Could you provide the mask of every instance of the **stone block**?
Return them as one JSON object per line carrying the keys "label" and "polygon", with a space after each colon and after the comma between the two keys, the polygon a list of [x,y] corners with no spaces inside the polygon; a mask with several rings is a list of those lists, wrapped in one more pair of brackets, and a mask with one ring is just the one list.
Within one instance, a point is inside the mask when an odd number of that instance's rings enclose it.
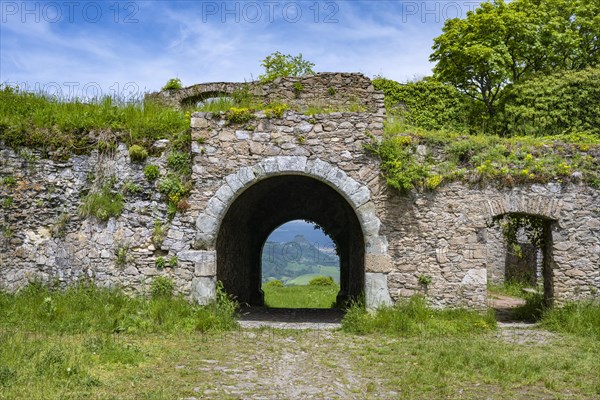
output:
{"label": "stone block", "polygon": [[365,299],[366,307],[372,310],[384,306],[388,306],[392,304],[392,300],[389,293],[387,279],[387,275],[382,273],[373,273],[367,272],[365,275]]}
{"label": "stone block", "polygon": [[191,295],[192,299],[196,302],[201,305],[206,305],[212,303],[216,300],[216,277],[197,277],[192,279]]}
{"label": "stone block", "polygon": [[366,254],[365,257],[365,268],[366,272],[388,273],[392,271],[392,261],[390,255],[378,254]]}

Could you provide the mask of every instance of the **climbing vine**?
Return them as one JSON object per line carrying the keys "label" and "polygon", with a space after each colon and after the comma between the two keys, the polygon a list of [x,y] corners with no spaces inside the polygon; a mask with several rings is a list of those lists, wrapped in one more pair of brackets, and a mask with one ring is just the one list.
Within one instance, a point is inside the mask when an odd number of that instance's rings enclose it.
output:
{"label": "climbing vine", "polygon": [[499,226],[506,242],[508,247],[512,249],[515,255],[522,259],[523,252],[518,240],[519,234],[524,234],[529,242],[538,248],[544,248],[545,244],[545,235],[544,230],[547,221],[540,217],[524,214],[507,214],[498,216],[493,219],[492,224]]}

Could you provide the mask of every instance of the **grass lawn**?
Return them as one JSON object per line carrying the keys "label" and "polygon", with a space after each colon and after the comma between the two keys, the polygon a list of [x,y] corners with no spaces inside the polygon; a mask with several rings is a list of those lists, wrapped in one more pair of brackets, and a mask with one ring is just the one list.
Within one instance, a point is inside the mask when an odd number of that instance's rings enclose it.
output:
{"label": "grass lawn", "polygon": [[117,291],[81,286],[62,292],[34,286],[16,295],[0,293],[0,399],[169,399],[194,398],[227,399],[249,398],[286,399],[480,399],[596,399],[600,397],[600,307],[596,304],[581,304],[550,312],[541,323],[556,333],[532,331],[537,340],[522,342],[491,322],[490,315],[463,310],[430,310],[420,298],[371,314],[355,306],[351,307],[340,331],[311,330],[240,329],[232,318],[232,303],[220,291],[218,304],[210,307],[192,306],[170,296],[130,298]]}
{"label": "grass lawn", "polygon": [[450,336],[413,336],[400,338],[382,335],[357,336],[341,332],[287,331],[263,329],[231,332],[166,334],[104,335],[96,333],[59,335],[55,334],[7,331],[0,335],[0,399],[172,399],[189,397],[223,399],[262,397],[269,398],[327,398],[504,399],[523,399],[562,398],[592,399],[600,397],[600,344],[597,340],[566,336],[544,344],[521,345],[504,341],[493,334]]}
{"label": "grass lawn", "polygon": [[262,287],[265,297],[265,305],[269,307],[278,308],[332,308],[336,301],[336,297],[339,291],[339,286],[311,286],[307,285],[303,286],[290,286],[276,287],[264,285]]}

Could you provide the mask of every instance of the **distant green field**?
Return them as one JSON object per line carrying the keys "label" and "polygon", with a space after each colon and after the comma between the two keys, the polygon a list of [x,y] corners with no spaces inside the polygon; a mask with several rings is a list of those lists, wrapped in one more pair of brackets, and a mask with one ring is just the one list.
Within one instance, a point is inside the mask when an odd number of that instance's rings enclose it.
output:
{"label": "distant green field", "polygon": [[335,282],[339,284],[339,269],[336,267],[332,267],[320,266],[314,268],[315,273],[300,275],[293,279],[286,281],[286,285],[291,286],[297,286],[308,285],[309,281],[315,277],[320,276],[331,276]]}
{"label": "distant green field", "polygon": [[275,308],[331,308],[335,305],[336,297],[339,291],[339,286],[298,286],[272,287],[263,285],[263,289],[265,297],[265,306]]}

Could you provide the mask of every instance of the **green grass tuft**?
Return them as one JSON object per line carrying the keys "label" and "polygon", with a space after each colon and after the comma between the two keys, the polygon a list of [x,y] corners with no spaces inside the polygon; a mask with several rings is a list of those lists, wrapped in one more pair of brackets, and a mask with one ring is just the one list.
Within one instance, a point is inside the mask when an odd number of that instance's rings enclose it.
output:
{"label": "green grass tuft", "polygon": [[265,304],[267,307],[280,308],[331,308],[335,305],[337,295],[339,291],[339,286],[335,285],[325,286],[287,286],[283,287],[267,284],[261,286],[265,296]]}
{"label": "green grass tuft", "polygon": [[30,147],[53,153],[53,158],[67,158],[72,154],[85,154],[98,147],[99,142],[88,134],[89,132],[110,131],[117,135],[117,139],[130,144],[135,143],[148,148],[152,142],[159,139],[168,139],[175,143],[182,141],[181,136],[189,136],[189,119],[183,111],[175,110],[150,101],[139,101],[131,103],[119,102],[109,97],[86,103],[76,100],[48,98],[38,94],[23,92],[11,87],[0,87],[0,140],[10,147]]}
{"label": "green grass tuft", "polygon": [[192,304],[184,298],[159,295],[148,298],[127,296],[121,290],[115,289],[100,288],[92,284],[82,283],[63,290],[53,289],[37,284],[32,284],[15,294],[0,293],[0,329],[15,329],[51,333],[58,333],[173,332],[185,331],[194,332],[200,325],[203,331],[228,330],[236,327],[235,314],[237,305],[221,292],[216,303],[205,307]]}
{"label": "green grass tuft", "polygon": [[542,326],[553,331],[600,339],[600,302],[596,301],[570,303],[561,308],[552,308],[545,311],[542,317],[541,322]]}
{"label": "green grass tuft", "polygon": [[493,310],[483,314],[474,311],[463,309],[453,309],[435,310],[427,306],[425,299],[420,296],[414,296],[410,300],[400,301],[391,307],[383,307],[378,309],[373,313],[369,313],[360,302],[355,302],[350,305],[342,322],[342,329],[348,333],[363,334],[381,333],[396,336],[409,336],[429,334],[434,335],[444,335],[465,334],[478,332],[483,333],[495,329],[496,322]]}

